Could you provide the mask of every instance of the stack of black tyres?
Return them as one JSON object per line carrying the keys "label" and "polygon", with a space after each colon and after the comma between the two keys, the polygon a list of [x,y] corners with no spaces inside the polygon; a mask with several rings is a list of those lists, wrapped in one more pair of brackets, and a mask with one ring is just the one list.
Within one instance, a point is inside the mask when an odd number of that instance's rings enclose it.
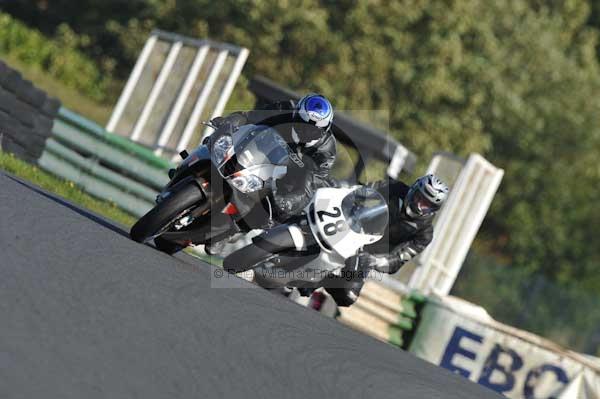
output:
{"label": "stack of black tyres", "polygon": [[49,97],[45,92],[37,88],[29,80],[24,80],[21,74],[0,61],[0,147],[2,151],[11,153],[20,158],[30,163],[35,164],[44,150],[46,141],[52,133],[52,126],[61,104],[57,99]]}

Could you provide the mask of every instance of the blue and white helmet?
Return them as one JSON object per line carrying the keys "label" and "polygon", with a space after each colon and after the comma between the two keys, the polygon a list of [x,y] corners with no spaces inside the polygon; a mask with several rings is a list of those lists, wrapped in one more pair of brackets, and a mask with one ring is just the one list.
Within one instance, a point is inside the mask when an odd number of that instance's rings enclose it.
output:
{"label": "blue and white helmet", "polygon": [[334,114],[332,105],[324,96],[316,94],[309,94],[300,99],[297,105],[298,116],[305,122],[325,130],[329,129],[332,123]]}

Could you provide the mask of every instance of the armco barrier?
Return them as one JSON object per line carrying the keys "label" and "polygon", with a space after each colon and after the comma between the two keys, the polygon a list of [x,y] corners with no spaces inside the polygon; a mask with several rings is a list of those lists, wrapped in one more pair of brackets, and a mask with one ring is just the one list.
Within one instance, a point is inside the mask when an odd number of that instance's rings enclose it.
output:
{"label": "armco barrier", "polygon": [[155,198],[159,191],[168,181],[167,170],[174,165],[155,155],[149,150],[120,136],[108,132],[95,123],[65,108],[60,108],[52,129],[52,137],[47,141],[45,150],[38,162],[39,166],[46,171],[73,182],[93,196],[113,202],[122,209],[135,216],[140,217],[153,206]]}

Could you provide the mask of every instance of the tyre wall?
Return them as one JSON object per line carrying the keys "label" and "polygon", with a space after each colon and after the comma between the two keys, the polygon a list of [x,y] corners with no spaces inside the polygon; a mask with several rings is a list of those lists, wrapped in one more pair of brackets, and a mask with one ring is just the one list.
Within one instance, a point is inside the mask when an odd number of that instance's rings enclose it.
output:
{"label": "tyre wall", "polygon": [[30,163],[36,163],[44,150],[47,140],[52,133],[52,126],[61,104],[59,100],[48,96],[45,92],[34,86],[30,81],[23,79],[21,74],[0,60],[0,147],[3,151],[8,152]]}

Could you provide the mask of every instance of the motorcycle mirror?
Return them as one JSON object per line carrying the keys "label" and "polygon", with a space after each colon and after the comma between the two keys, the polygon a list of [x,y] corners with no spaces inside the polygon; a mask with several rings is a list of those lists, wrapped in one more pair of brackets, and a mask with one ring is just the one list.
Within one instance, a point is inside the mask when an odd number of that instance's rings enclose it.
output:
{"label": "motorcycle mirror", "polygon": [[200,124],[202,124],[202,125],[210,127],[215,130],[217,129],[217,126],[216,126],[212,123],[204,121],[201,121]]}

